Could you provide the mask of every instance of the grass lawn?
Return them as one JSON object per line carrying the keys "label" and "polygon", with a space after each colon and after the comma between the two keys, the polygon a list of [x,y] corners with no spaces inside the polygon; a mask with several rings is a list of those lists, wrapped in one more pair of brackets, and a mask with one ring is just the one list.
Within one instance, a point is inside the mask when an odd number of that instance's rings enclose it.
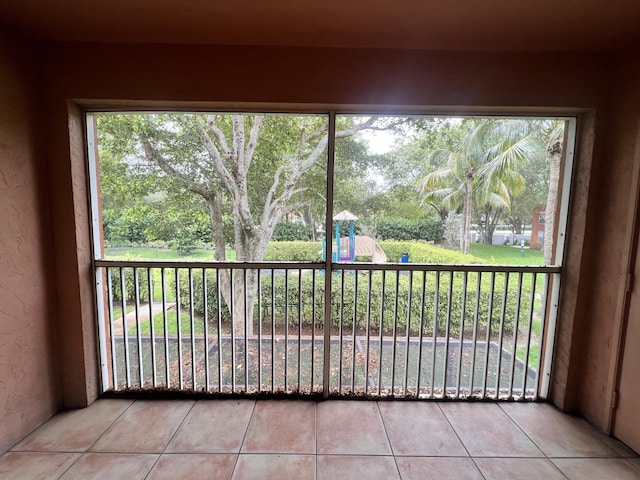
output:
{"label": "grass lawn", "polygon": [[527,249],[524,250],[524,256],[521,256],[521,251],[520,247],[508,246],[500,246],[486,245],[475,243],[470,243],[470,254],[484,260],[488,263],[511,265],[531,265],[536,266],[544,264],[543,253],[537,250]]}
{"label": "grass lawn", "polygon": [[[167,334],[172,335],[178,334],[177,312],[173,309],[167,311]],[[183,311],[180,315],[181,334],[187,335],[191,335],[191,318],[189,313]],[[156,335],[164,335],[164,321],[162,312],[154,315],[154,330]],[[204,321],[200,318],[194,317],[194,334],[204,334]],[[140,330],[142,334],[151,334],[150,322],[146,319],[141,325]],[[128,335],[136,335],[136,326],[129,328]],[[209,333],[216,333],[210,327]]]}
{"label": "grass lawn", "polygon": [[[122,317],[122,307],[117,305],[114,305],[113,312],[113,319],[117,319]],[[127,314],[130,313],[135,310],[135,306],[133,305],[127,305]]]}
{"label": "grass lawn", "polygon": [[[112,248],[105,248],[105,259],[110,260],[168,260],[191,261],[213,261],[214,257],[213,250],[207,249],[197,249],[187,255],[183,255],[172,249],[162,249],[146,247],[116,247]],[[228,261],[235,261],[235,251],[228,248],[226,255]]]}

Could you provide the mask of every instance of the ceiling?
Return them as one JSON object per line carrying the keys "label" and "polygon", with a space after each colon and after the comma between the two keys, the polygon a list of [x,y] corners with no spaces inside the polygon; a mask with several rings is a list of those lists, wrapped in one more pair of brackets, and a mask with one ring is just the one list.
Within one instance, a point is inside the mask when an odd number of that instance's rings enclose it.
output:
{"label": "ceiling", "polygon": [[444,50],[544,51],[549,50],[613,50],[640,43],[640,0],[439,0],[247,0],[3,0],[0,4],[0,19],[29,35],[40,39],[57,41],[194,44],[310,46]]}

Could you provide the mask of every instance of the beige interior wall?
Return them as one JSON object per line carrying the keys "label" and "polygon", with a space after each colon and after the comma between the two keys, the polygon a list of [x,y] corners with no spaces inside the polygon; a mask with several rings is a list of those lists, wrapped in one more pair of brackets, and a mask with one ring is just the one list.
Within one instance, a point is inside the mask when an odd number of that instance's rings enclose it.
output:
{"label": "beige interior wall", "polygon": [[10,32],[0,30],[0,454],[54,413],[61,404],[58,385],[58,375],[54,350],[56,345],[54,328],[53,295],[51,276],[51,254],[48,212],[44,198],[46,173],[41,139],[44,129],[39,99],[37,53],[25,40]]}
{"label": "beige interior wall", "polygon": [[[456,53],[374,50],[176,46],[60,44],[49,46],[47,70],[48,141],[51,181],[60,193],[52,197],[58,293],[62,328],[68,333],[63,340],[65,404],[79,406],[92,401],[98,390],[93,324],[88,216],[78,112],[69,105],[125,103],[133,106],[166,104],[193,105],[197,102],[261,102],[278,105],[293,103],[336,105],[429,106],[428,110],[451,110],[461,113],[477,111],[506,111],[505,106],[528,112],[583,108],[576,164],[576,194],[572,201],[564,288],[559,320],[558,359],[554,369],[552,399],[560,407],[580,412],[603,429],[607,402],[605,386],[610,372],[603,365],[616,355],[611,342],[614,332],[611,321],[617,305],[624,267],[619,255],[625,251],[630,159],[626,150],[617,143],[630,141],[630,133],[619,133],[612,120],[626,109],[622,91],[616,90],[624,75],[615,75],[619,59],[601,54],[499,53]],[[72,136],[68,128],[71,117]]]}

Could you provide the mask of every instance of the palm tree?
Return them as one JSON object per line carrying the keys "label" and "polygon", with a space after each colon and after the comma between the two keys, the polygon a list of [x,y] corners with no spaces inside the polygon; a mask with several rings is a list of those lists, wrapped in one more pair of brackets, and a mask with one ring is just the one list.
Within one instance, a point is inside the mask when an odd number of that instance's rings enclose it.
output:
{"label": "palm tree", "polygon": [[[470,232],[472,211],[475,209],[477,213],[494,214],[493,227],[485,230],[485,242],[490,242],[497,215],[510,208],[511,196],[518,195],[524,186],[524,178],[518,171],[518,166],[529,159],[541,154],[541,144],[537,137],[532,134],[531,122],[524,120],[492,120],[475,121],[467,134],[450,150],[432,150],[427,156],[428,164],[443,165],[419,180],[418,187],[424,202],[436,203],[450,211],[462,208],[463,220],[461,226],[460,250],[465,254],[469,253]],[[485,224],[490,226],[489,219],[485,217]]]}
{"label": "palm tree", "polygon": [[543,138],[546,155],[546,160],[549,166],[549,185],[545,213],[545,223],[543,253],[544,253],[544,264],[549,265],[552,259],[555,222],[555,211],[557,203],[558,187],[560,172],[560,167],[564,141],[565,121],[557,120],[551,123],[543,132]]}

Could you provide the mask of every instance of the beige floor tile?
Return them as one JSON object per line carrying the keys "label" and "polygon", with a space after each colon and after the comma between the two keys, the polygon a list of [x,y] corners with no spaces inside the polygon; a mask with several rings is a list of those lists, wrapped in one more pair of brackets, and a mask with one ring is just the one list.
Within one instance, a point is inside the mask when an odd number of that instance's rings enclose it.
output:
{"label": "beige floor tile", "polygon": [[270,454],[241,454],[238,459],[232,478],[234,480],[288,479],[305,480],[311,480],[315,479],[315,472],[316,468],[315,455],[292,455]]}
{"label": "beige floor tile", "polygon": [[512,403],[499,405],[520,427],[548,457],[614,457],[618,456],[614,450],[603,442],[595,430],[585,422],[580,419],[562,413],[552,405],[528,403],[524,404]]}
{"label": "beige floor tile", "polygon": [[518,478],[518,480],[565,480],[564,476],[548,459],[534,458],[476,458],[475,462],[486,480],[510,480],[514,478]]}
{"label": "beige floor tile", "polygon": [[158,459],[158,455],[148,454],[128,454],[120,453],[116,454],[108,453],[88,453],[82,455],[73,465],[61,478],[61,480],[74,480],[78,479],[87,480],[101,480],[107,478],[110,480],[132,480],[143,479],[147,476],[154,464]]}
{"label": "beige floor tile", "polygon": [[255,404],[253,400],[202,400],[197,402],[188,414],[166,449],[166,453],[238,453],[242,444]]}
{"label": "beige floor tile", "polygon": [[317,408],[317,453],[322,454],[375,455],[388,455],[392,453],[376,402],[370,401],[329,401],[318,403]]}
{"label": "beige floor tile", "polygon": [[462,441],[471,456],[504,457],[542,457],[542,453],[522,432],[500,408],[497,404],[487,403],[466,403],[445,402],[439,403],[445,415]]}
{"label": "beige floor tile", "polygon": [[581,458],[577,459],[553,459],[551,460],[566,476],[570,480],[636,480],[640,479],[640,471],[632,466],[626,459],[600,458],[591,459]]}
{"label": "beige floor tile", "polygon": [[169,480],[192,479],[223,480],[230,480],[237,458],[237,454],[164,454],[160,458],[147,478],[147,480]]}
{"label": "beige floor tile", "polygon": [[242,448],[242,453],[284,453],[315,454],[316,403],[302,400],[293,401],[283,400],[258,401],[253,413]]}
{"label": "beige floor tile", "polygon": [[356,479],[379,480],[387,480],[400,479],[393,456],[360,456],[338,455],[319,455],[317,459],[317,480],[347,480]]}
{"label": "beige floor tile", "polygon": [[43,480],[56,479],[68,469],[81,455],[77,453],[26,452],[9,452],[0,457],[0,479],[5,480],[15,480],[36,479]]}
{"label": "beige floor tile", "polygon": [[379,403],[380,412],[389,438],[394,455],[423,456],[466,456],[467,452],[436,403],[412,402],[400,402],[386,401]]}
{"label": "beige floor tile", "polygon": [[402,480],[446,479],[467,480],[483,480],[483,477],[471,458],[441,457],[396,457],[396,461]]}
{"label": "beige floor tile", "polygon": [[12,451],[47,451],[70,452],[85,452],[133,402],[132,400],[118,399],[101,399],[86,408],[62,412],[56,415],[14,447]]}
{"label": "beige floor tile", "polygon": [[159,453],[163,452],[175,432],[193,405],[194,401],[150,400],[142,401],[138,400],[104,433],[90,449],[90,451],[99,452]]}

